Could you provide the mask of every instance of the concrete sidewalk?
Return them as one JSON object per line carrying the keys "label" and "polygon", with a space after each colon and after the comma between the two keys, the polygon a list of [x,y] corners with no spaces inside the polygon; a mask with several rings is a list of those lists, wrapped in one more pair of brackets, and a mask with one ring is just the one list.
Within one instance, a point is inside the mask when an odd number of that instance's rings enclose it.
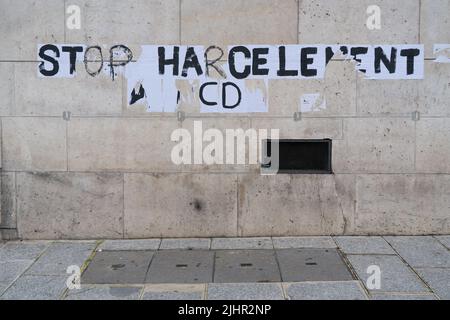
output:
{"label": "concrete sidewalk", "polygon": [[[0,299],[183,299],[188,300],[211,299],[352,299],[450,299],[450,236],[424,236],[420,237],[299,237],[281,238],[171,239],[84,241],[28,241],[0,243]],[[76,283],[78,269],[81,275],[81,289],[68,288],[67,283]]]}

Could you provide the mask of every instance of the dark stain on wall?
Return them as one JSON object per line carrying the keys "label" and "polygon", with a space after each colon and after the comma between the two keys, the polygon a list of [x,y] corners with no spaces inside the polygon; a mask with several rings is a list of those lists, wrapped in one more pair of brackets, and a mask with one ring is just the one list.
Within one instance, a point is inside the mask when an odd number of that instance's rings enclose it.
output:
{"label": "dark stain on wall", "polygon": [[195,210],[199,212],[200,210],[201,212],[203,208],[203,204],[202,201],[198,199],[194,199],[193,201],[188,204],[195,209]]}

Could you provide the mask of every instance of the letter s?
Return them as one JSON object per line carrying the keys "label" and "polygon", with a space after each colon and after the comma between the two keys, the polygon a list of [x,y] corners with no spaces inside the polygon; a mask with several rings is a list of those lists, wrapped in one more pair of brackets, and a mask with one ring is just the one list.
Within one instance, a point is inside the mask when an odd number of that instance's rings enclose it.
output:
{"label": "letter s", "polygon": [[[41,47],[39,51],[39,57],[44,60],[40,63],[39,68],[39,72],[44,76],[50,77],[55,75],[58,73],[59,69],[59,64],[57,60],[53,57],[46,54],[46,50],[47,52],[49,50],[54,52],[56,58],[60,58],[60,53],[58,47],[54,45],[48,44],[46,44]],[[45,67],[45,60],[53,65],[53,68],[50,70],[46,70]]]}

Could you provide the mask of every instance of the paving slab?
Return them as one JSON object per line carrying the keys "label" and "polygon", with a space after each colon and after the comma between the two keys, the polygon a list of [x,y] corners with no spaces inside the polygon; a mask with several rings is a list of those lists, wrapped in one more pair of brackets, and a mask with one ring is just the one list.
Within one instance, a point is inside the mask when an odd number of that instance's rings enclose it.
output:
{"label": "paving slab", "polygon": [[350,254],[396,254],[392,248],[382,237],[374,236],[355,236],[357,237],[349,236],[343,236],[339,237],[334,237],[334,239],[343,253]]}
{"label": "paving slab", "polygon": [[56,242],[51,244],[47,249],[25,274],[30,275],[66,275],[67,267],[74,265],[78,266],[81,268],[92,253],[96,245],[95,242],[80,242]]}
{"label": "paving slab", "polygon": [[446,248],[450,250],[450,235],[448,236],[436,236],[435,238],[445,246]]}
{"label": "paving slab", "polygon": [[148,285],[145,287],[145,291],[142,298],[144,300],[203,300],[206,288],[206,284],[167,284],[161,285],[160,283],[156,285]]}
{"label": "paving slab", "polygon": [[209,283],[207,290],[207,300],[284,300],[284,297],[281,284],[277,283],[243,283],[231,284]]}
{"label": "paving slab", "polygon": [[273,244],[275,249],[280,249],[301,248],[337,248],[336,244],[331,237],[272,237]]}
{"label": "paving slab", "polygon": [[346,281],[342,282],[314,282],[292,283],[284,283],[283,285],[287,298],[291,300],[367,300],[365,293],[358,281]]}
{"label": "paving slab", "polygon": [[151,251],[158,250],[160,246],[161,240],[159,239],[148,239],[144,240],[107,240],[102,243],[99,247],[98,251],[129,251],[136,250]]}
{"label": "paving slab", "polygon": [[0,260],[0,282],[3,282],[9,284],[11,283],[31,266],[33,262],[33,260],[5,260],[7,261]]}
{"label": "paving slab", "polygon": [[367,288],[366,282],[373,273],[367,273],[369,266],[379,266],[381,273],[381,288],[378,290],[376,289],[368,291],[375,292],[391,292],[404,293],[412,292],[417,293],[430,292],[413,271],[397,256],[391,255],[348,255],[347,258],[355,270],[358,276]]}
{"label": "paving slab", "polygon": [[340,281],[353,280],[353,277],[336,249],[283,249],[276,251],[283,281],[288,282],[315,281]]}
{"label": "paving slab", "polygon": [[26,275],[21,277],[9,288],[6,291],[0,298],[2,300],[53,300],[60,299],[66,287],[67,276],[44,276]]}
{"label": "paving slab", "polygon": [[1,296],[6,289],[9,285],[10,284],[6,283],[0,282],[0,298]]}
{"label": "paving slab", "polygon": [[144,283],[147,272],[154,253],[151,251],[105,251],[97,253],[82,276],[81,281],[82,284],[140,284]]}
{"label": "paving slab", "polygon": [[436,296],[432,294],[414,295],[416,294],[374,294],[369,298],[372,300],[437,300]]}
{"label": "paving slab", "polygon": [[274,250],[222,250],[216,252],[214,276],[214,283],[230,283],[253,282],[280,282],[281,278]]}
{"label": "paving slab", "polygon": [[35,259],[49,246],[50,242],[9,242],[4,245],[0,250],[0,261],[15,260],[31,260]]}
{"label": "paving slab", "polygon": [[82,286],[82,288],[78,290],[69,290],[65,299],[66,300],[139,300],[140,294],[142,287],[122,287],[100,286]]}
{"label": "paving slab", "polygon": [[429,286],[430,286],[434,293],[438,295],[441,299],[446,300],[450,300],[450,268],[443,269],[441,268],[416,268],[415,270]]}
{"label": "paving slab", "polygon": [[450,252],[437,240],[430,236],[405,237],[386,237],[385,238],[408,264],[414,267],[450,267]]}
{"label": "paving slab", "polygon": [[272,239],[268,237],[264,238],[212,238],[211,249],[215,250],[218,249],[232,249],[230,250],[237,249],[273,249]]}
{"label": "paving slab", "polygon": [[164,250],[156,252],[147,275],[146,283],[205,283],[212,282],[213,276],[214,251],[194,250]]}
{"label": "paving slab", "polygon": [[162,250],[166,249],[191,250],[206,250],[210,249],[211,243],[211,239],[193,238],[189,238],[191,239],[163,239],[160,248]]}

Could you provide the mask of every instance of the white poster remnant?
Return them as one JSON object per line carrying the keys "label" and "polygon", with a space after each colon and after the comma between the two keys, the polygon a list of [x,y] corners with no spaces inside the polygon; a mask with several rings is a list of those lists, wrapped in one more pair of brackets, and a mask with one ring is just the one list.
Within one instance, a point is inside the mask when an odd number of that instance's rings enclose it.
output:
{"label": "white poster remnant", "polygon": [[[123,45],[115,45],[104,55],[100,46],[43,44],[38,46],[38,58],[40,62],[38,70],[39,77],[75,77],[77,62],[83,62],[87,73],[94,77],[100,74],[108,74],[113,80],[122,73],[127,83],[127,99],[129,105],[144,104],[149,112],[177,112],[182,97],[176,82],[182,80],[199,83],[195,86],[200,100],[200,111],[210,113],[251,113],[268,111],[268,80],[279,79],[292,79],[303,80],[324,78],[327,65],[334,56],[355,61],[357,70],[364,74],[367,79],[379,80],[388,79],[404,79],[409,80],[424,79],[424,45],[257,45],[244,45],[228,46],[226,56],[223,49],[217,47],[164,45],[142,45],[139,58],[134,57],[131,49]],[[319,97],[312,95],[301,97],[301,111],[327,108],[325,100],[316,106]]]}

